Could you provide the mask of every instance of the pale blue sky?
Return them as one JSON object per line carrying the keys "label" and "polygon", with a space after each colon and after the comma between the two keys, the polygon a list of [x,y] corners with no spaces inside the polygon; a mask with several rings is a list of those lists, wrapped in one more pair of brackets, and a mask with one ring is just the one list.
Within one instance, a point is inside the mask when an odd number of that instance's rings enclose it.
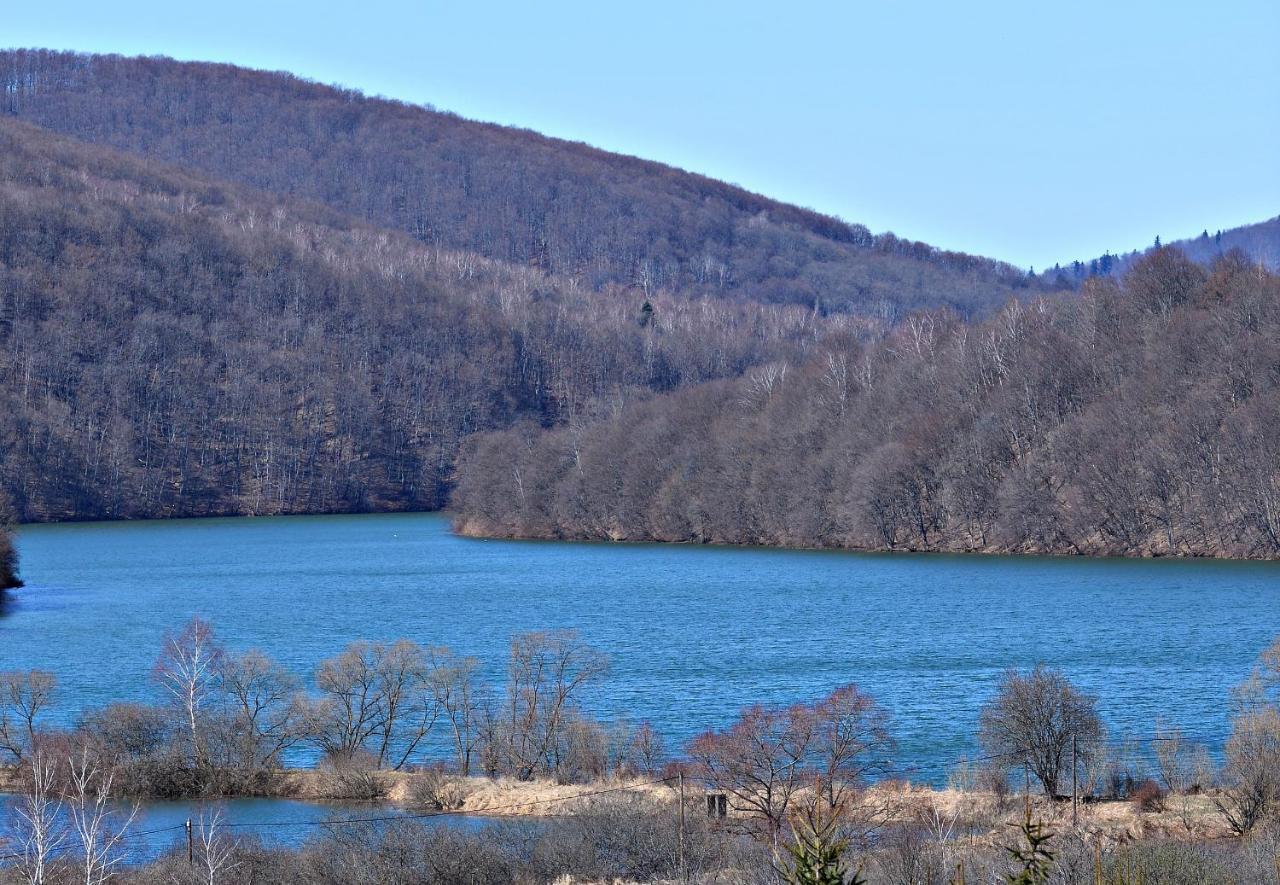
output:
{"label": "pale blue sky", "polygon": [[908,237],[1040,268],[1055,261],[1148,245],[1157,233],[1165,240],[1280,215],[1280,4],[1272,0],[934,3],[588,2],[495,3],[395,0],[337,3],[260,0],[46,0],[9,4],[0,19],[0,44],[224,61],[297,74],[663,161]]}

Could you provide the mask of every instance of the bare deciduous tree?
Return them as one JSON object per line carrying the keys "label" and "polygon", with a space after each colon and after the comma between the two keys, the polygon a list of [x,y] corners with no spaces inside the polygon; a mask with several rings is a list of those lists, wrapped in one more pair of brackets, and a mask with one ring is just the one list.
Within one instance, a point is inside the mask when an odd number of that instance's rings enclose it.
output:
{"label": "bare deciduous tree", "polygon": [[402,640],[392,644],[355,642],[339,655],[321,663],[316,675],[316,684],[324,697],[312,710],[312,732],[328,754],[339,759],[351,759],[363,751],[370,752],[379,768],[389,765],[398,770],[408,763],[439,718],[442,708],[428,669],[428,652],[414,643]]}
{"label": "bare deciduous tree", "polygon": [[56,880],[58,856],[68,838],[63,811],[63,804],[57,790],[57,767],[53,758],[37,751],[27,758],[23,768],[24,788],[20,799],[13,809],[10,827],[10,841],[19,849],[16,864],[21,881],[30,885],[45,885]]}
{"label": "bare deciduous tree", "polygon": [[210,885],[215,885],[238,868],[240,864],[236,861],[237,847],[235,841],[226,837],[222,807],[215,806],[202,808],[198,814],[197,827],[200,850],[200,869],[202,881]]}
{"label": "bare deciduous tree", "polygon": [[36,721],[52,701],[56,688],[56,678],[50,673],[39,670],[0,673],[0,749],[11,755],[15,763],[21,763],[36,740]]}
{"label": "bare deciduous tree", "polygon": [[211,623],[194,616],[179,633],[167,635],[154,668],[155,678],[171,696],[174,703],[182,713],[189,742],[190,758],[196,767],[206,767],[209,761],[203,733],[205,712],[216,694],[222,659],[225,653],[217,641]]}
{"label": "bare deciduous tree", "polygon": [[632,765],[642,774],[651,774],[659,770],[667,760],[665,741],[661,733],[649,721],[644,721],[633,731],[628,755]]}
{"label": "bare deciduous tree", "polygon": [[65,802],[80,854],[80,881],[85,885],[101,885],[110,879],[124,859],[122,848],[127,831],[139,810],[135,804],[126,814],[117,811],[112,801],[113,773],[99,767],[86,748],[69,758],[68,784]]}
{"label": "bare deciduous tree", "polygon": [[1041,784],[1047,797],[1057,798],[1064,770],[1069,776],[1073,739],[1079,763],[1084,766],[1095,756],[1104,738],[1104,728],[1096,710],[1096,699],[1077,690],[1061,672],[1039,665],[1026,674],[1011,670],[1005,673],[996,696],[983,706],[980,716],[980,740],[986,754],[1002,757],[1009,766],[1025,762]]}
{"label": "bare deciduous tree", "polygon": [[458,770],[464,777],[470,774],[474,756],[481,738],[481,720],[488,692],[479,675],[479,661],[471,657],[459,657],[446,648],[429,649],[428,679],[435,701],[449,723]]}
{"label": "bare deciduous tree", "polygon": [[1273,707],[1241,711],[1233,720],[1232,733],[1226,748],[1226,763],[1222,775],[1222,795],[1214,801],[1216,806],[1234,833],[1245,836],[1262,821],[1280,809],[1280,711]]}
{"label": "bare deciduous tree", "polygon": [[554,770],[558,767],[562,733],[579,700],[583,688],[604,675],[608,667],[607,657],[581,641],[573,631],[526,632],[513,636],[509,661],[505,728],[506,746],[514,773],[524,780],[543,770]]}
{"label": "bare deciduous tree", "polygon": [[721,732],[708,731],[689,744],[688,753],[698,776],[712,789],[728,794],[735,810],[745,815],[758,834],[775,843],[784,826],[795,795],[809,781],[801,765],[810,746],[806,722],[797,722],[791,710],[754,706],[746,709],[729,728]]}
{"label": "bare deciduous tree", "polygon": [[304,721],[305,705],[299,697],[299,683],[296,677],[261,652],[251,650],[241,655],[225,655],[220,662],[219,677],[221,688],[229,699],[228,740],[237,766],[246,771],[260,771],[278,767],[285,752],[305,737]]}
{"label": "bare deciduous tree", "polygon": [[1280,638],[1260,654],[1257,667],[1248,679],[1235,690],[1233,698],[1236,710],[1232,720],[1232,733],[1226,748],[1226,762],[1222,774],[1222,795],[1214,801],[1231,830],[1240,835],[1248,833],[1264,820],[1280,812],[1280,695]]}
{"label": "bare deciduous tree", "polygon": [[807,715],[811,716],[813,733],[812,763],[818,771],[829,806],[838,807],[850,802],[850,794],[862,787],[867,780],[888,770],[895,743],[890,733],[890,716],[878,703],[855,685],[849,684],[838,688],[812,706]]}
{"label": "bare deciduous tree", "polygon": [[[863,778],[886,767],[893,745],[885,712],[856,686],[846,685],[814,703],[778,708],[755,706],[746,709],[730,727],[722,732],[708,731],[688,745],[696,773],[712,788],[729,794],[734,805],[754,823],[757,834],[776,842],[798,797],[804,792],[811,802],[819,800],[827,806],[853,811]],[[857,814],[870,830],[884,821],[883,809],[857,808]]]}

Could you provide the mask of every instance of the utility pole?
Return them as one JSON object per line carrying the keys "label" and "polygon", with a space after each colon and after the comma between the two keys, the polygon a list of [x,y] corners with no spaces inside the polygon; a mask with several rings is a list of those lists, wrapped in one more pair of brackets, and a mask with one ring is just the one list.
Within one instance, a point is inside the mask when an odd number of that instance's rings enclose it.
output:
{"label": "utility pole", "polygon": [[188,858],[190,867],[194,865],[193,832],[192,820],[188,818],[185,823],[185,828],[187,837],[188,849]]}
{"label": "utility pole", "polygon": [[1031,820],[1031,806],[1030,787],[1029,760],[1024,756],[1024,796],[1025,814],[1026,822],[1029,824]]}
{"label": "utility pole", "polygon": [[679,784],[679,820],[678,843],[678,865],[682,881],[687,881],[687,871],[685,861],[685,782],[683,770],[678,774]]}
{"label": "utility pole", "polygon": [[1077,760],[1077,737],[1073,733],[1072,740],[1072,773],[1073,779],[1072,798],[1073,828],[1078,827],[1078,783]]}

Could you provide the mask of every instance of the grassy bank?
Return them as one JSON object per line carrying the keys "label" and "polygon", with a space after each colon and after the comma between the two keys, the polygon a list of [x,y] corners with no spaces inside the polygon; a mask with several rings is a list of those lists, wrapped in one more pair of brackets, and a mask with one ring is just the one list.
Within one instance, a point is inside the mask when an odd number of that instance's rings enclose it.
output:
{"label": "grassy bank", "polygon": [[[560,817],[590,810],[607,797],[622,797],[651,806],[654,810],[679,808],[676,781],[655,782],[653,778],[609,778],[582,784],[564,784],[548,779],[522,781],[511,778],[466,777],[427,772],[368,772],[360,790],[321,769],[285,769],[259,797],[301,800],[320,803],[360,801],[422,813],[439,812],[490,817]],[[1031,816],[1062,832],[1073,832],[1116,845],[1148,839],[1195,841],[1228,839],[1232,835],[1216,805],[1213,791],[1184,795],[1169,795],[1145,804],[1140,798],[1081,801],[1074,809],[1070,800],[1051,803],[1036,792],[1030,798]],[[876,783],[858,793],[851,812],[878,827],[917,824],[980,844],[996,845],[1026,817],[1026,795],[951,788],[942,789],[898,781]],[[687,781],[686,802],[689,813],[705,814],[707,790]],[[18,768],[0,767],[0,793],[19,794],[23,790]],[[729,804],[726,821],[745,820],[745,813]]]}

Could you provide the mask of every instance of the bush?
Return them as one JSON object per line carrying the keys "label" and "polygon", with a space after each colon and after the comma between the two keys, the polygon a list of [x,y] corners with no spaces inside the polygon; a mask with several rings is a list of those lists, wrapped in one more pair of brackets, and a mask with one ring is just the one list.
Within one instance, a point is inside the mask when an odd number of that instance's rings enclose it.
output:
{"label": "bush", "polygon": [[317,790],[323,798],[362,801],[374,801],[385,797],[387,789],[376,768],[376,763],[369,755],[361,753],[348,758],[340,757],[325,757],[316,768]]}
{"label": "bush", "polygon": [[[678,825],[675,807],[656,805],[644,797],[620,794],[593,801],[584,811],[544,827],[534,847],[531,862],[537,880],[548,881],[567,875],[590,881],[619,879],[642,881],[678,879],[677,844]],[[691,813],[686,816],[685,852],[688,871],[695,876],[721,869],[725,854],[724,837],[705,815]]]}
{"label": "bush", "polygon": [[1240,879],[1233,872],[1231,860],[1218,855],[1207,846],[1200,844],[1177,842],[1159,842],[1125,847],[1109,855],[1103,862],[1103,881],[1121,883],[1159,883],[1163,885],[1228,885],[1249,880]]}
{"label": "bush", "polygon": [[978,789],[993,795],[997,809],[1002,811],[1006,808],[1012,792],[1007,769],[999,764],[990,764],[982,767],[977,773],[976,784]]}
{"label": "bush", "polygon": [[1167,793],[1155,780],[1147,779],[1135,785],[1129,792],[1129,798],[1140,812],[1164,812]]}
{"label": "bush", "polygon": [[1242,837],[1280,809],[1280,709],[1264,707],[1259,709],[1244,711],[1234,719],[1232,735],[1227,744],[1227,761],[1223,773],[1223,796],[1214,802],[1233,832]]}
{"label": "bush", "polygon": [[444,770],[443,766],[435,765],[423,769],[411,779],[408,786],[409,802],[415,807],[441,811],[458,809],[462,807],[466,797],[465,789],[459,780]]}
{"label": "bush", "polygon": [[603,779],[609,768],[609,742],[603,728],[595,721],[575,716],[564,729],[563,744],[559,760],[554,772],[557,781],[561,783],[590,783]]}

